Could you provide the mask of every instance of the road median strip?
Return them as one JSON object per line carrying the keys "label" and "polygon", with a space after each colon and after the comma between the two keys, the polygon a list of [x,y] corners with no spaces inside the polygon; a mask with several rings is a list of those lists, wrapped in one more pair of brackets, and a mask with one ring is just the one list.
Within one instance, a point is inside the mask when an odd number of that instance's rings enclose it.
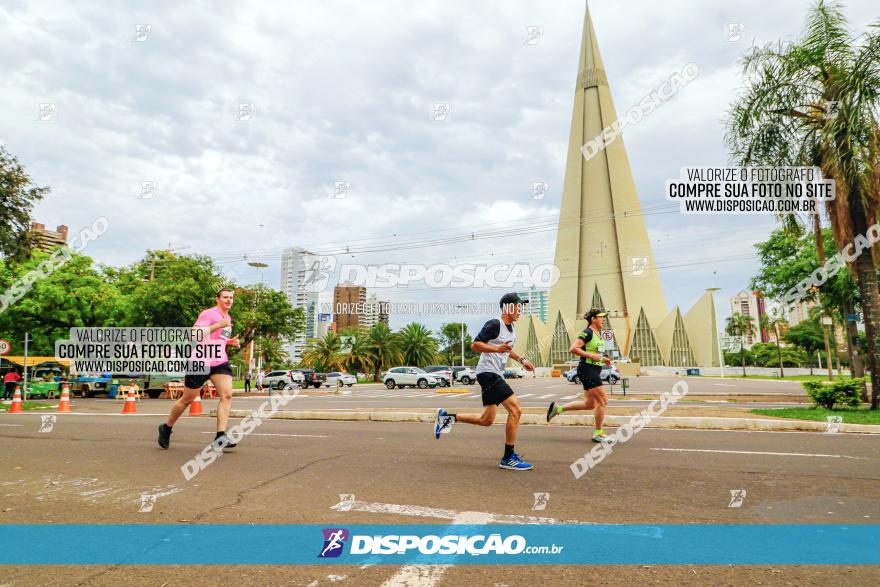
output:
{"label": "road median strip", "polygon": [[[801,431],[826,432],[827,426],[826,422],[798,420],[738,418],[665,416],[652,418],[646,428],[720,430],[774,431]],[[280,411],[272,415],[272,419],[301,420],[370,421],[383,422],[433,422],[436,416],[434,412],[346,411],[300,410],[302,411]],[[562,415],[555,418],[550,426],[594,426],[593,415]],[[839,424],[839,432],[880,434],[880,425]],[[522,414],[520,423],[524,425],[547,425],[545,416],[540,414]],[[619,426],[629,422],[632,416],[606,416],[605,423],[610,426]],[[230,417],[245,417],[251,413],[246,410],[231,410]],[[496,420],[496,424],[504,424],[507,415],[499,414]]]}

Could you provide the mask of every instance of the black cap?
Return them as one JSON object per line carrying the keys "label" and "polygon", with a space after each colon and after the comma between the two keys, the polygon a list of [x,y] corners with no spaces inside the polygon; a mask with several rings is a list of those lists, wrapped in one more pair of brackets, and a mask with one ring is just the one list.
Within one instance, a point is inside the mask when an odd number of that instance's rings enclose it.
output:
{"label": "black cap", "polygon": [[501,297],[500,303],[500,307],[504,308],[503,307],[508,304],[524,304],[529,303],[529,299],[523,299],[516,293],[508,293]]}
{"label": "black cap", "polygon": [[595,308],[593,308],[584,315],[584,319],[589,322],[595,317],[599,316],[603,317],[607,316],[607,312],[603,310]]}

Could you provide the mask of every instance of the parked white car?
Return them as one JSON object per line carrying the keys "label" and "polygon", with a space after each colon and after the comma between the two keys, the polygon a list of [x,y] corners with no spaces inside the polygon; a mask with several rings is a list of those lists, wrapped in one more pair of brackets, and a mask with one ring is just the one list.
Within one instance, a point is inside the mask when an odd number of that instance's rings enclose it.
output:
{"label": "parked white car", "polygon": [[463,366],[457,366],[452,368],[455,376],[455,380],[460,382],[465,385],[469,385],[473,383],[477,380],[475,371],[471,367]]}
{"label": "parked white car", "polygon": [[349,387],[357,383],[357,378],[349,373],[343,372],[330,372],[326,374],[326,381],[325,385],[332,387],[336,387],[342,385]]}
{"label": "parked white car", "polygon": [[263,385],[272,389],[283,389],[285,388],[292,389],[294,384],[300,385],[304,382],[304,378],[303,374],[295,371],[278,370],[267,373],[263,381]]}
{"label": "parked white car", "polygon": [[391,369],[384,374],[383,381],[388,389],[393,389],[396,387],[407,387],[432,388],[437,386],[441,383],[438,378],[417,367],[397,367]]}

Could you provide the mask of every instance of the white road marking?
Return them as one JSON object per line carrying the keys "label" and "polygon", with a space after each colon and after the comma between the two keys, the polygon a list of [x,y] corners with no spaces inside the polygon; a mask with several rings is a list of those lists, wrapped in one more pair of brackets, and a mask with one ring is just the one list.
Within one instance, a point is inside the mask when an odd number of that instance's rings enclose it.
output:
{"label": "white road marking", "polygon": [[650,450],[684,452],[699,452],[710,453],[733,454],[761,455],[778,456],[792,456],[813,457],[836,458],[845,458],[857,460],[862,458],[845,455],[831,454],[805,453],[792,453],[774,452],[752,451],[713,450],[709,449],[695,449],[673,448],[652,448]]}
{"label": "white road marking", "polygon": [[521,398],[530,397],[534,395],[535,394],[518,394],[518,397]]}
{"label": "white road marking", "polygon": [[553,518],[531,516],[499,514],[480,512],[459,512],[452,510],[419,506],[366,502],[355,500],[340,499],[342,500],[329,508],[339,511],[353,511],[379,513],[384,513],[409,516],[428,517],[439,519],[452,519],[464,515],[485,517],[485,520],[478,523],[537,524],[581,523],[574,520],[561,520]]}
{"label": "white road marking", "polygon": [[546,395],[540,396],[536,398],[534,399],[545,399],[556,396],[554,395],[556,394],[550,394]]}
{"label": "white road marking", "polygon": [[[341,501],[330,508],[340,511],[356,511],[427,517],[442,519],[450,519],[452,524],[468,524],[481,525],[495,523],[520,524],[544,524],[577,523],[576,521],[562,521],[552,518],[529,516],[496,514],[485,512],[458,512],[451,510],[417,506],[366,502],[348,499],[354,495],[340,495]],[[404,565],[393,576],[383,583],[381,587],[431,587],[441,579],[446,570],[454,566],[447,564],[442,565]]]}
{"label": "white road marking", "polygon": [[[319,438],[328,438],[331,436],[322,435],[300,434],[291,434],[269,433],[251,433],[247,436],[266,436],[289,437],[296,437]],[[202,432],[202,434],[215,434],[215,432]]]}
{"label": "white road marking", "polygon": [[564,400],[568,400],[575,399],[579,397],[581,397],[577,395],[568,395],[570,396],[565,396],[560,399]]}
{"label": "white road marking", "polygon": [[0,424],[0,426],[9,427],[21,427],[24,425],[20,424]]}

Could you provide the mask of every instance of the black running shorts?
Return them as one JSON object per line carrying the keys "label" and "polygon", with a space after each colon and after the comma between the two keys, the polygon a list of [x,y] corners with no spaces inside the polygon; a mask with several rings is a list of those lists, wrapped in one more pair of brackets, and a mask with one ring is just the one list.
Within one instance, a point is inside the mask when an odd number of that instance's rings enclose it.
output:
{"label": "black running shorts", "polygon": [[599,366],[580,362],[577,369],[577,373],[585,391],[597,387],[602,387],[603,383],[600,376],[602,368]]}
{"label": "black running shorts", "polygon": [[502,376],[495,373],[487,372],[477,373],[477,380],[481,387],[482,393],[482,402],[484,406],[493,405],[499,405],[514,394],[513,391]]}
{"label": "black running shorts", "polygon": [[217,365],[210,368],[210,372],[207,374],[188,374],[185,376],[184,383],[185,387],[191,389],[199,389],[207,382],[211,375],[217,374],[233,376],[233,374],[229,362],[225,362]]}

